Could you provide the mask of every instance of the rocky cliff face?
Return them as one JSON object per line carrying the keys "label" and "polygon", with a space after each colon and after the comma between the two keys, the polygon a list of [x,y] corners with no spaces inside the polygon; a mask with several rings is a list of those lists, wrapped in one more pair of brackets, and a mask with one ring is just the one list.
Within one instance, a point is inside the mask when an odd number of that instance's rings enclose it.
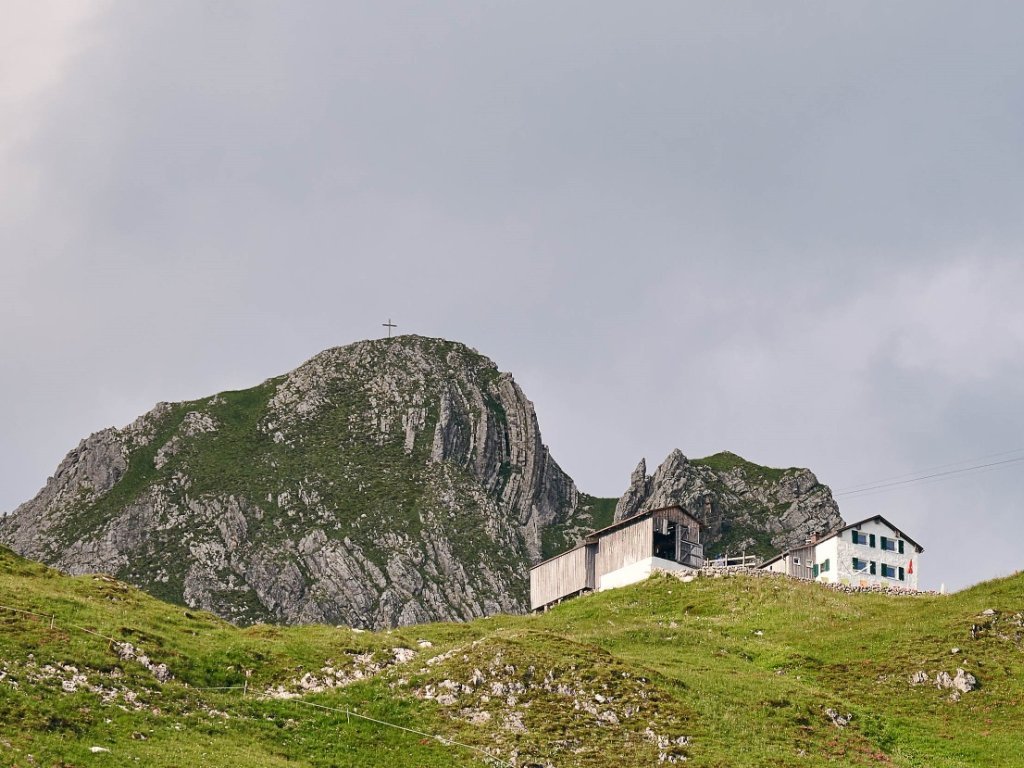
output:
{"label": "rocky cliff face", "polygon": [[192,402],[160,405],[124,429],[107,429],[90,436],[68,455],[37,496],[0,521],[0,541],[20,553],[73,573],[106,571],[164,598],[213,611],[235,621],[329,622],[376,628],[427,621],[466,619],[501,611],[521,611],[526,604],[526,564],[541,557],[542,538],[552,531],[576,532],[589,522],[576,488],[543,446],[533,407],[511,377],[474,351],[452,342],[408,336],[327,350],[290,373],[245,391],[229,392]]}
{"label": "rocky cliff face", "polygon": [[616,506],[615,521],[621,520],[643,511],[678,504],[702,521],[706,555],[711,556],[721,552],[769,555],[842,525],[842,518],[829,488],[819,483],[813,473],[806,469],[774,469],[753,464],[729,452],[691,461],[677,450],[672,452],[651,476],[646,475],[646,463],[642,459],[632,476],[630,486]]}
{"label": "rocky cliff face", "polygon": [[[73,573],[107,572],[163,598],[212,611],[233,621],[326,622],[374,628],[526,610],[529,564],[573,546],[590,530],[611,522],[613,501],[580,494],[543,445],[534,409],[510,375],[473,350],[444,340],[407,336],[326,350],[290,373],[249,389],[182,403],[161,403],[126,428],[98,431],[69,453],[37,496],[0,521],[0,541],[21,554]],[[705,524],[709,545],[766,553],[840,522],[829,491],[807,470],[770,470],[725,454],[691,462],[675,451],[650,478],[642,461],[615,510],[615,519],[678,502]]]}

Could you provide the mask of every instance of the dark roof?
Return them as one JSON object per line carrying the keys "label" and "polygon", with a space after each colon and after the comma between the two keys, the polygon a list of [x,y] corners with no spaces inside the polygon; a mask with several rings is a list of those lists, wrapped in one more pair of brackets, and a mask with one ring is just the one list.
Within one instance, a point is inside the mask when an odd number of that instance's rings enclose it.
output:
{"label": "dark roof", "polygon": [[904,539],[909,542],[917,548],[919,552],[923,552],[924,548],[910,537],[904,533],[896,526],[881,515],[875,515],[870,517],[835,530],[826,537],[827,539],[844,531],[859,527],[867,522],[880,521],[884,523]]}
{"label": "dark roof", "polygon": [[816,546],[829,539],[840,534],[845,531],[859,527],[866,523],[874,521],[880,521],[884,523],[888,526],[905,540],[911,543],[920,553],[924,551],[923,547],[911,538],[905,534],[897,527],[881,515],[874,515],[874,516],[834,529],[828,533],[818,538],[813,545],[805,544],[801,546],[792,547],[781,552],[772,558],[763,562],[759,567],[763,568],[778,560],[796,550],[805,548],[808,546]]}

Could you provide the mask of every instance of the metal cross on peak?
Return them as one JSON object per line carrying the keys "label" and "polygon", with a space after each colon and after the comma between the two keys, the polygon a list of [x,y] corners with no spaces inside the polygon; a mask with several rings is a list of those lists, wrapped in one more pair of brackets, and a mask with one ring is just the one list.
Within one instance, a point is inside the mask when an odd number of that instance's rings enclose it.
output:
{"label": "metal cross on peak", "polygon": [[397,327],[397,325],[393,323],[390,317],[389,317],[387,322],[381,325],[388,328],[388,338],[391,338],[392,329]]}

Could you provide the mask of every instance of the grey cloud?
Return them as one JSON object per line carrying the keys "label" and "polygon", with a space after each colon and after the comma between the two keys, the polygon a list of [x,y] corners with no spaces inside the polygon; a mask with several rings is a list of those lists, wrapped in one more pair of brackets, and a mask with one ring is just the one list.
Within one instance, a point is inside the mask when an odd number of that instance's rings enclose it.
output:
{"label": "grey cloud", "polygon": [[[292,367],[320,349],[375,334],[389,314],[406,330],[466,340],[513,372],[535,402],[552,452],[587,491],[617,495],[641,454],[654,463],[675,446],[692,456],[727,448],[764,463],[808,465],[834,486],[1018,446],[1021,345],[1022,112],[1019,4],[892,3],[473,3],[113,3],[81,30],[61,80],[11,119],[32,127],[2,168],[16,183],[0,194],[0,368],[5,430],[0,446],[0,510],[33,494],[66,449],[90,430],[128,421],[154,402],[245,386]],[[872,508],[915,523],[913,534],[927,545],[926,579],[958,585],[1018,566],[993,530],[1013,523],[1021,473],[1010,470],[843,503],[848,520]],[[955,563],[951,525],[967,504],[982,521],[977,540],[995,554],[979,563]]]}

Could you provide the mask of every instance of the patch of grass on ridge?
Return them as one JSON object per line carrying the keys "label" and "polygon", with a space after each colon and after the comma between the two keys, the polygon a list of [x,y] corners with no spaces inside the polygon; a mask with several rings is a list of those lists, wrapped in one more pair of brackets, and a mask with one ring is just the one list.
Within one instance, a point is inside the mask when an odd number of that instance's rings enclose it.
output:
{"label": "patch of grass on ridge", "polygon": [[68,522],[58,533],[65,545],[78,539],[81,531],[97,529],[112,518],[128,504],[135,500],[164,474],[155,468],[154,461],[157,451],[178,429],[184,416],[193,404],[185,402],[171,405],[169,411],[160,418],[154,426],[154,438],[147,445],[136,448],[127,458],[127,468],[124,474],[111,489],[97,500],[81,503],[74,515],[67,515]]}
{"label": "patch of grass on ridge", "polygon": [[786,473],[794,470],[796,468],[789,468],[785,469],[768,467],[756,464],[728,451],[724,451],[707,457],[691,460],[692,464],[708,467],[717,472],[728,472],[738,468],[749,477],[769,482],[778,482]]}
{"label": "patch of grass on ridge", "polygon": [[570,529],[577,530],[581,527],[588,532],[606,527],[612,523],[618,498],[598,498],[580,492],[576,515],[559,524],[548,526],[541,531],[542,559],[553,557],[570,549],[574,542],[569,537]]}

